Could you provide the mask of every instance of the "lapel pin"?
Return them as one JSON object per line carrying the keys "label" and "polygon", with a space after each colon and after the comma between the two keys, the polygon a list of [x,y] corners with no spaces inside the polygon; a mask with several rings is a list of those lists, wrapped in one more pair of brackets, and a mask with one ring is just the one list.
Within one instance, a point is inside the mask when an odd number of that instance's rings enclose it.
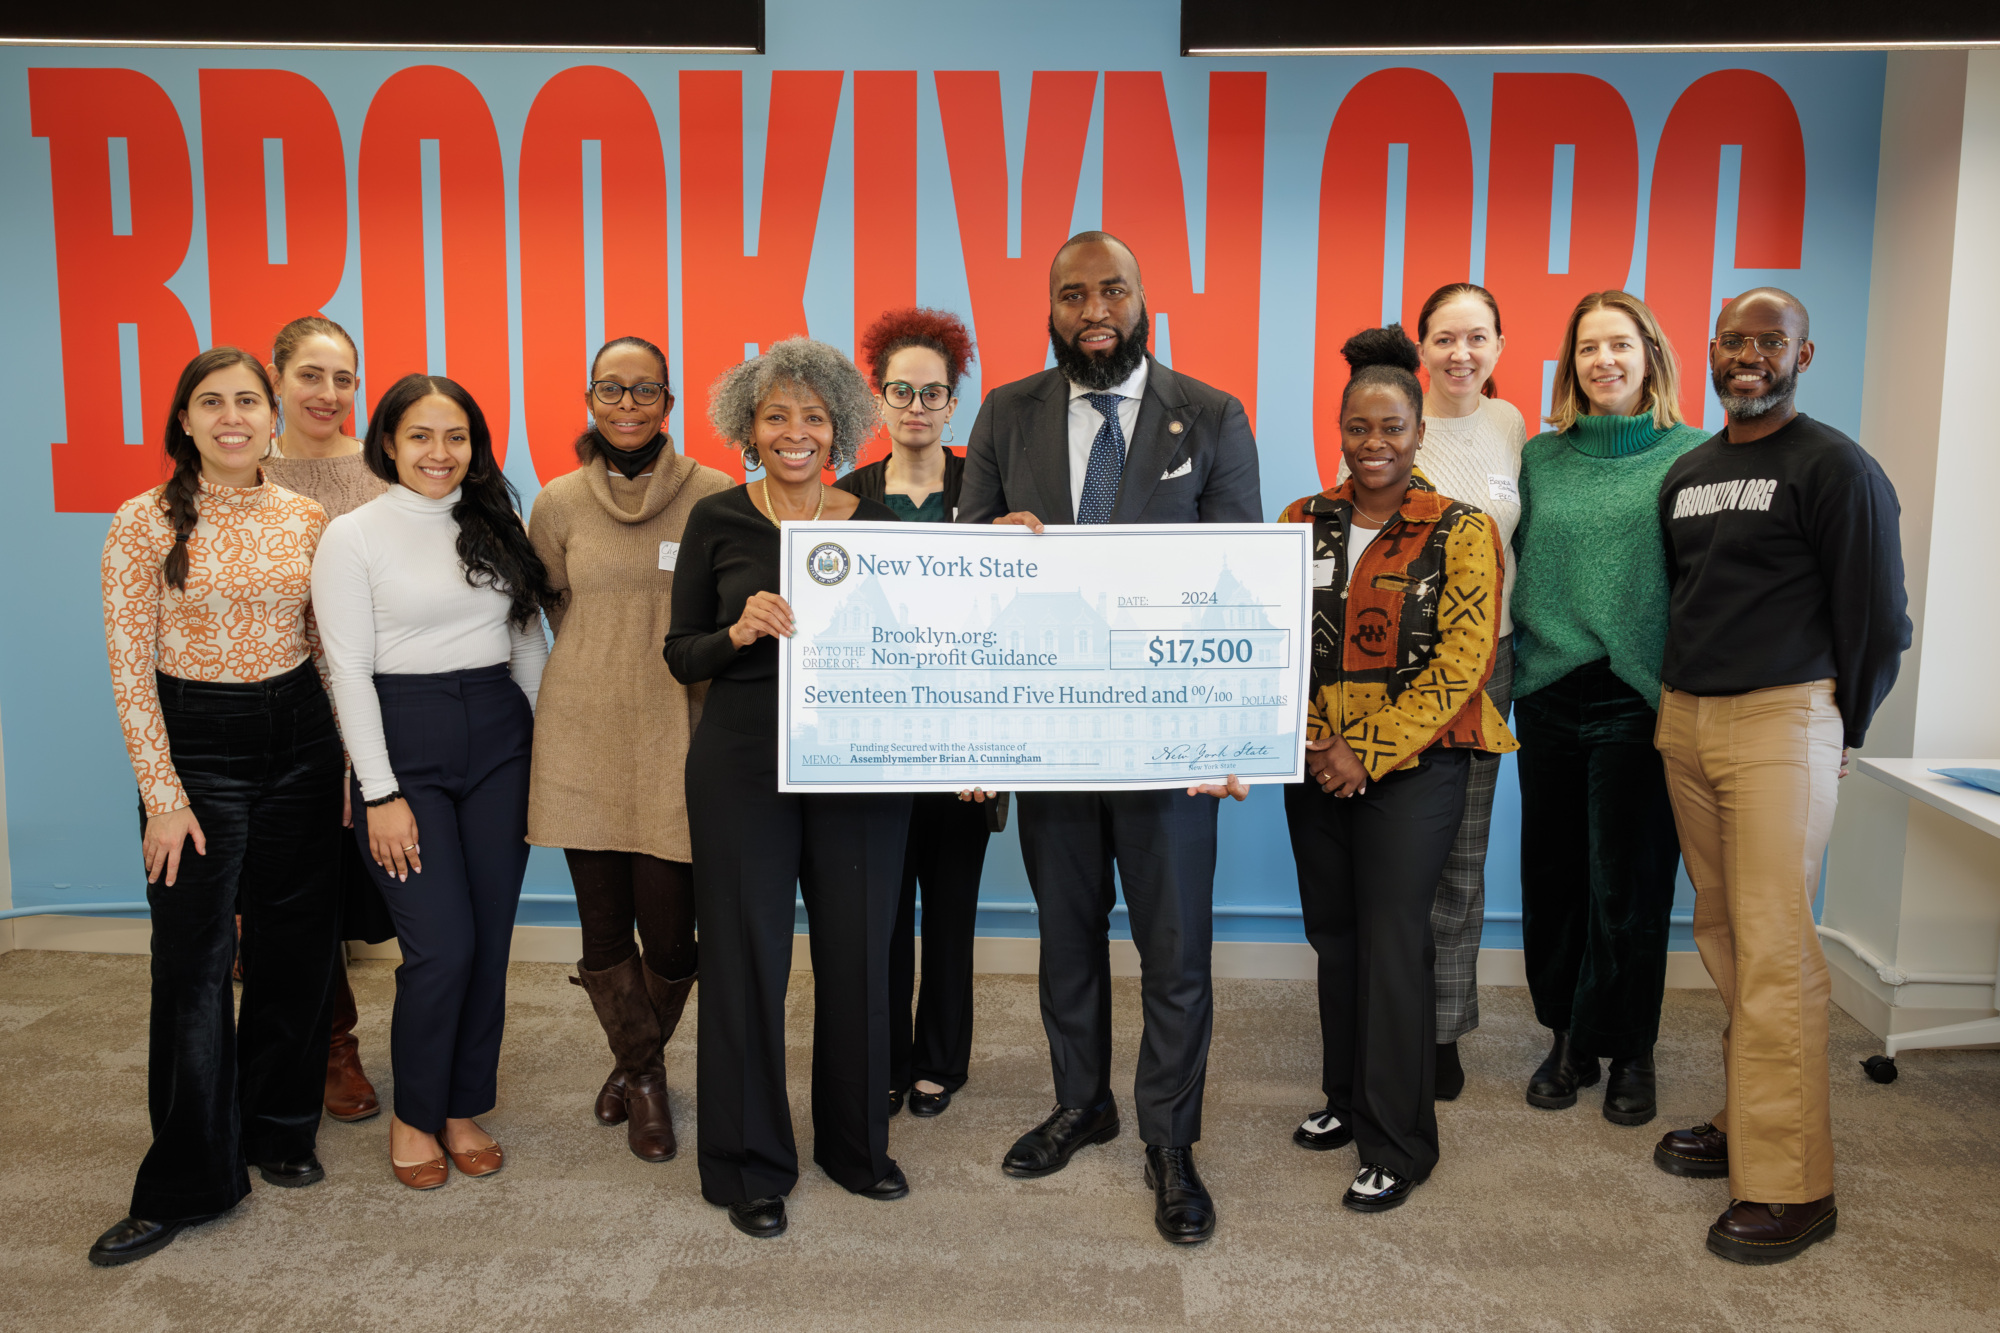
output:
{"label": "lapel pin", "polygon": [[1183,428],[1182,424],[1178,420],[1169,422],[1167,428],[1170,434],[1178,435],[1182,432]]}

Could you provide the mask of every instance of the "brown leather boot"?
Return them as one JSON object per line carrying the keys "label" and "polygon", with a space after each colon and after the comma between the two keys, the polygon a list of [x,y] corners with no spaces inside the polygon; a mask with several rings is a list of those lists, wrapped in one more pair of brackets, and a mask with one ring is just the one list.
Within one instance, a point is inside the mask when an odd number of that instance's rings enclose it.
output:
{"label": "brown leather boot", "polygon": [[[649,1161],[668,1161],[676,1150],[665,1100],[665,1083],[658,1018],[649,997],[644,967],[636,954],[610,968],[592,972],[578,963],[576,982],[586,989],[617,1065],[599,1094],[595,1110],[600,1122],[614,1124],[622,1119],[628,1126],[628,1144],[635,1155]],[[607,1119],[606,1112],[613,1101],[619,1119]]]}
{"label": "brown leather boot", "polygon": [[1719,1256],[1739,1263],[1759,1265],[1782,1262],[1836,1233],[1837,1211],[1833,1194],[1803,1204],[1765,1203],[1735,1200],[1710,1229],[1706,1248]]}
{"label": "brown leather boot", "polygon": [[358,1043],[352,1032],[358,1020],[356,1002],[347,973],[344,948],[337,957],[333,1015],[325,1081],[324,1102],[326,1114],[343,1123],[364,1120],[379,1114],[380,1106],[377,1095],[358,1058]]}
{"label": "brown leather boot", "polygon": [[678,980],[668,980],[646,966],[644,976],[648,994],[658,1022],[662,1047],[670,1041],[679,1024],[687,1001],[699,975],[698,971]]}

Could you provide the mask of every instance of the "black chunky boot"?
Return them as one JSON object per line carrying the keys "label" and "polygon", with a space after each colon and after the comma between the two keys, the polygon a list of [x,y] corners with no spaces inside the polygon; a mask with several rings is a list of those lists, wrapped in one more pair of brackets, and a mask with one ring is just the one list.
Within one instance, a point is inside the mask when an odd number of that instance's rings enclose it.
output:
{"label": "black chunky boot", "polygon": [[1596,1057],[1578,1055],[1573,1051],[1568,1030],[1555,1032],[1550,1052],[1535,1072],[1527,1089],[1526,1099],[1529,1104],[1544,1109],[1566,1109],[1576,1104],[1578,1088],[1596,1085],[1602,1071]]}
{"label": "black chunky boot", "polygon": [[1648,1123],[1656,1116],[1656,1075],[1652,1050],[1648,1048],[1642,1055],[1628,1059],[1614,1058],[1610,1061],[1603,1110],[1604,1117],[1615,1125],[1636,1126]]}

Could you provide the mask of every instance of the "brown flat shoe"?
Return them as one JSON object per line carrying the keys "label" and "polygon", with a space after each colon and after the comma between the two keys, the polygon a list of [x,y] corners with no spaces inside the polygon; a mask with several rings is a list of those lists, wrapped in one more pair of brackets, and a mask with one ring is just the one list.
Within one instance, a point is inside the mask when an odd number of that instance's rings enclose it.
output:
{"label": "brown flat shoe", "polygon": [[449,1178],[447,1158],[442,1155],[433,1160],[412,1164],[405,1164],[392,1160],[392,1172],[401,1183],[415,1190],[431,1190],[444,1186]]}
{"label": "brown flat shoe", "polygon": [[445,1152],[460,1173],[472,1178],[488,1176],[501,1170],[504,1165],[504,1152],[497,1142],[485,1147],[462,1153],[445,1148]]}
{"label": "brown flat shoe", "polygon": [[1835,1235],[1837,1220],[1835,1198],[1832,1194],[1804,1204],[1762,1203],[1736,1199],[1710,1228],[1706,1247],[1718,1256],[1738,1263],[1760,1265],[1790,1260],[1809,1246]]}

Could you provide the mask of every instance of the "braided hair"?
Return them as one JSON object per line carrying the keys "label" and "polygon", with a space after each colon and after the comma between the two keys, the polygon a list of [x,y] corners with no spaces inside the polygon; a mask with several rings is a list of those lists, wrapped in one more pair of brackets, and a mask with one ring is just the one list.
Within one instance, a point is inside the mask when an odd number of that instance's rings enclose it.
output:
{"label": "braided hair", "polygon": [[185,591],[189,563],[188,544],[199,520],[197,501],[202,459],[195,441],[181,422],[199,385],[219,371],[236,366],[249,368],[265,395],[267,406],[275,407],[275,397],[263,362],[252,354],[232,346],[219,346],[197,354],[182,371],[163,429],[163,449],[173,469],[160,500],[175,539],[161,566],[164,583],[178,591]]}

